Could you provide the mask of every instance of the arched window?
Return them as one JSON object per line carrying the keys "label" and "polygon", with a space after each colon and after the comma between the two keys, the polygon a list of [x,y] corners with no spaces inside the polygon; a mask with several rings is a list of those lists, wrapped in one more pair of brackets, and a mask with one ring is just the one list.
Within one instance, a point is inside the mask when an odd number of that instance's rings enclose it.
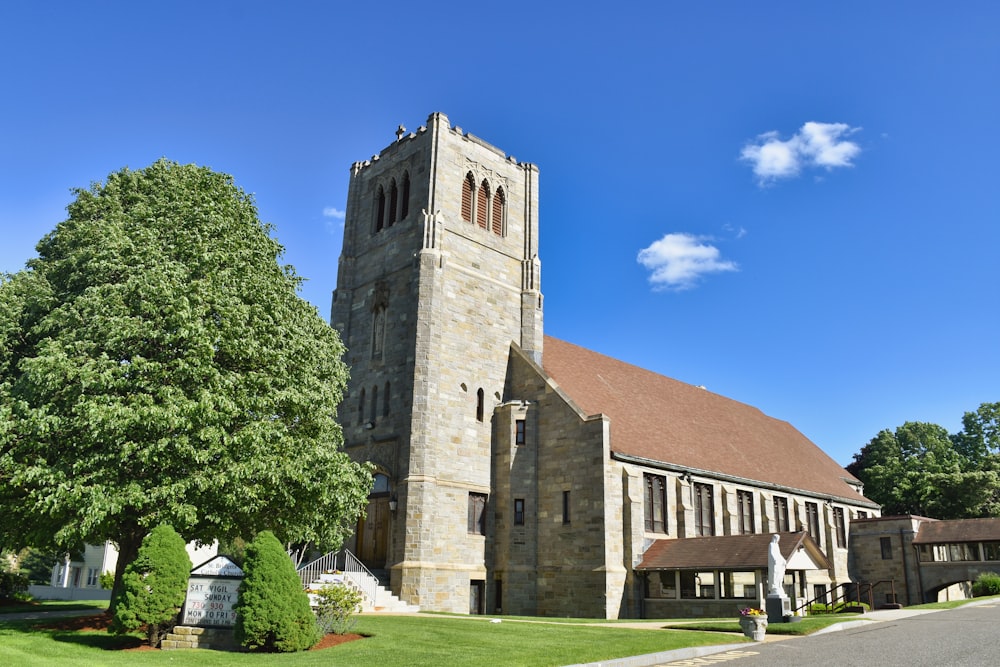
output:
{"label": "arched window", "polygon": [[375,473],[373,476],[373,486],[370,494],[371,496],[382,495],[387,495],[390,490],[389,480],[388,476],[382,473]]}
{"label": "arched window", "polygon": [[358,407],[357,423],[360,425],[364,422],[364,411],[366,395],[366,392],[364,388],[362,388],[360,393],[360,397]]}
{"label": "arched window", "polygon": [[383,396],[383,416],[388,416],[390,413],[390,384],[387,380],[384,385]]}
{"label": "arched window", "polygon": [[371,406],[370,413],[371,417],[370,421],[374,423],[376,418],[376,413],[378,402],[378,389],[377,385],[373,386],[371,398]]}
{"label": "arched window", "polygon": [[398,196],[398,188],[395,179],[393,179],[390,186],[389,207],[389,211],[387,224],[390,226],[396,221],[397,204]]}
{"label": "arched window", "polygon": [[488,226],[489,188],[488,183],[484,180],[481,184],[477,194],[476,208],[477,208],[476,220],[479,227],[486,229]]}
{"label": "arched window", "polygon": [[469,172],[463,182],[461,210],[462,219],[467,222],[472,222],[472,205],[474,186],[474,178],[471,172]]}
{"label": "arched window", "polygon": [[484,421],[484,400],[485,396],[484,391],[481,387],[477,393],[477,402],[476,415],[477,421],[482,422]]}
{"label": "arched window", "polygon": [[410,181],[408,172],[404,172],[402,179],[402,196],[400,204],[400,213],[399,220],[405,220],[408,215],[408,211],[410,194]]}
{"label": "arched window", "polygon": [[493,199],[492,206],[492,232],[497,235],[503,235],[503,225],[505,201],[505,195],[502,187],[498,187]]}
{"label": "arched window", "polygon": [[376,232],[381,231],[384,226],[384,219],[386,200],[385,193],[381,185],[378,188],[376,199],[376,211],[375,228]]}

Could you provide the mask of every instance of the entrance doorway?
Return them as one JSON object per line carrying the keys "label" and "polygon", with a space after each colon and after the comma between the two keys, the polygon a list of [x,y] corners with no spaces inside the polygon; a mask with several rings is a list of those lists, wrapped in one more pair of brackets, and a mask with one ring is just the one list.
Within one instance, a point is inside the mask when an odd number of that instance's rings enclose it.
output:
{"label": "entrance doorway", "polygon": [[389,481],[386,475],[378,473],[374,477],[374,484],[369,499],[366,513],[359,521],[357,532],[357,543],[358,557],[368,569],[384,569],[386,565],[389,529],[390,503]]}

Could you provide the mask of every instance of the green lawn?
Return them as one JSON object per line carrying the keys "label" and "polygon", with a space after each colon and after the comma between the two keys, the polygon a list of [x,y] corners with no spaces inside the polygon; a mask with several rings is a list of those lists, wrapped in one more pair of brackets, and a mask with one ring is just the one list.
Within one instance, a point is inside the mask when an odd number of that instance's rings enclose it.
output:
{"label": "green lawn", "polygon": [[346,666],[375,665],[382,667],[437,667],[498,664],[514,666],[554,666],[589,662],[687,647],[742,642],[742,637],[721,636],[716,633],[675,630],[642,630],[590,625],[573,625],[505,620],[500,623],[490,623],[488,618],[456,618],[437,616],[362,616],[355,630],[370,637],[322,651],[279,655],[253,655],[201,650],[187,651],[128,651],[108,650],[121,645],[121,640],[102,633],[54,632],[35,629],[32,622],[0,620],[0,665],[69,665],[84,664],[88,667],[160,665],[196,665],[205,667],[266,664]]}
{"label": "green lawn", "polygon": [[[834,624],[857,620],[865,620],[864,616],[856,614],[838,614],[834,615],[822,615],[803,617],[800,621],[792,623],[768,623],[767,634],[797,636],[810,634],[818,630]],[[677,628],[713,632],[741,632],[738,620],[711,620],[677,623],[671,622],[664,625]]]}
{"label": "green lawn", "polygon": [[45,611],[63,611],[92,609],[98,611],[106,610],[110,602],[106,600],[75,600],[69,601],[48,600],[35,602],[6,604],[0,606],[0,620],[4,614]]}

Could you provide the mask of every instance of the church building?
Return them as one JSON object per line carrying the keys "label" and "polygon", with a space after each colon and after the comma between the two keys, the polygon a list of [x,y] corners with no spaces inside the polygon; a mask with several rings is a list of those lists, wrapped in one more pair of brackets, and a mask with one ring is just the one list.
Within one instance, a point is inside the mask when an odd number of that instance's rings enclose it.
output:
{"label": "church building", "polygon": [[538,170],[434,114],[414,133],[399,127],[395,141],[372,158],[352,166],[331,323],[341,334],[352,376],[339,412],[348,454],[375,467],[375,482],[366,513],[348,547],[371,569],[385,576],[394,594],[424,610],[610,618],[732,614],[740,606],[760,606],[766,591],[766,543],[777,532],[788,564],[784,585],[792,600],[805,603],[849,582],[847,543],[850,521],[879,516],[879,507],[862,495],[861,483],[790,425],[750,406],[544,335],[539,249]]}

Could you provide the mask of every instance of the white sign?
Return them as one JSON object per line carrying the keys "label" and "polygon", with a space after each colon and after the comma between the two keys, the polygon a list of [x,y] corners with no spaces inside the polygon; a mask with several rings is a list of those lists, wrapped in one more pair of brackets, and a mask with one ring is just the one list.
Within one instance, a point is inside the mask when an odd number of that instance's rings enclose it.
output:
{"label": "white sign", "polygon": [[217,556],[190,571],[192,576],[227,577],[244,577],[242,569],[226,556]]}
{"label": "white sign", "polygon": [[207,626],[235,626],[236,614],[232,609],[238,598],[238,590],[242,580],[240,579],[191,576],[189,580],[182,625]]}

